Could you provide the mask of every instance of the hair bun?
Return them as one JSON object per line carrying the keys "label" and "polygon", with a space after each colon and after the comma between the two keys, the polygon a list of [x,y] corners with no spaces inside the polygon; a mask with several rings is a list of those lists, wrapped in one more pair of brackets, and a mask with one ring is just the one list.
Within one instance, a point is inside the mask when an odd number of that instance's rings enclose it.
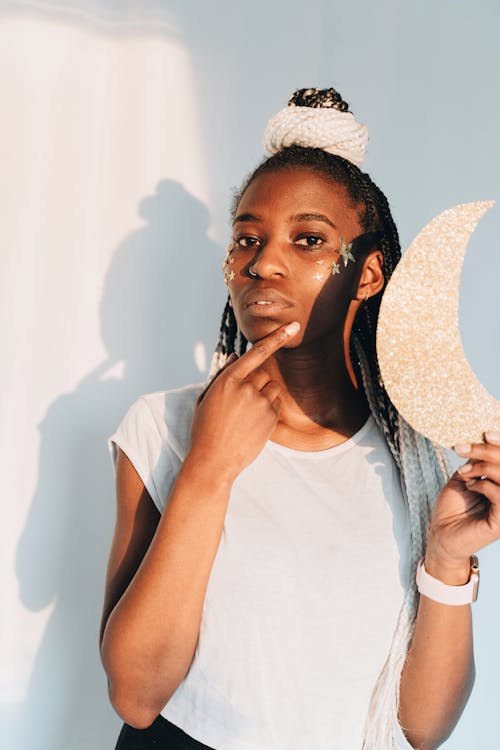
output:
{"label": "hair bun", "polygon": [[368,131],[365,125],[358,123],[339,93],[333,88],[325,89],[309,88],[296,90],[290,99],[287,107],[283,109],[269,121],[264,136],[264,146],[271,155],[287,147],[294,145],[312,148],[319,148],[333,154],[340,156],[360,167],[364,160],[368,139]]}
{"label": "hair bun", "polygon": [[297,89],[288,102],[288,106],[310,107],[317,108],[334,108],[342,112],[348,111],[349,107],[348,103],[343,100],[341,95],[333,88],[324,89],[312,88]]}

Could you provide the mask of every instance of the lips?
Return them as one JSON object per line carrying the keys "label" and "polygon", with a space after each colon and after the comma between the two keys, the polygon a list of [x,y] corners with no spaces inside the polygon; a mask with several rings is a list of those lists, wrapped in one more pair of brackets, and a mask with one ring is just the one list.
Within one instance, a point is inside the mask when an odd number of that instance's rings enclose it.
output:
{"label": "lips", "polygon": [[250,319],[268,319],[282,321],[285,313],[289,308],[293,307],[293,302],[278,292],[274,289],[253,287],[244,294],[239,301],[238,306],[242,314]]}
{"label": "lips", "polygon": [[282,295],[273,289],[253,289],[244,295],[242,302],[245,308],[255,308],[253,307],[264,308],[277,307],[286,308],[292,306],[292,302]]}

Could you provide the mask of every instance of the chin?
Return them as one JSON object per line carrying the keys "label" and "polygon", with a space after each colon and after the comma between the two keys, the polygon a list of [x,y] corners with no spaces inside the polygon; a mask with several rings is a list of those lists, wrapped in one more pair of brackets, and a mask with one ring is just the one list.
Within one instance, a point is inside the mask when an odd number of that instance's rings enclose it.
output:
{"label": "chin", "polygon": [[239,327],[246,339],[252,344],[267,336],[282,326],[286,324],[287,321],[279,321],[272,319],[260,319],[243,325]]}

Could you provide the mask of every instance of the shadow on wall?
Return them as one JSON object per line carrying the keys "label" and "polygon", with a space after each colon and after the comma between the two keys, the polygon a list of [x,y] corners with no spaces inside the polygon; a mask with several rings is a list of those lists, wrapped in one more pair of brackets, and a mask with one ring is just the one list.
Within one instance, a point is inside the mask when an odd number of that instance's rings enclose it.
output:
{"label": "shadow on wall", "polygon": [[[84,378],[75,391],[54,401],[42,423],[38,482],[27,524],[19,544],[17,567],[23,605],[35,612],[53,603],[54,609],[39,647],[25,704],[20,709],[17,746],[39,750],[102,750],[113,747],[119,723],[108,704],[104,673],[98,659],[97,638],[105,567],[114,516],[112,470],[105,443],[132,401],[140,394],[203,379],[193,361],[193,347],[198,340],[205,344],[208,361],[216,338],[225,295],[220,270],[223,253],[207,236],[208,210],[175,183],[165,181],[154,196],[143,200],[139,210],[147,224],[123,242],[108,272],[101,308],[102,331],[108,358]],[[261,134],[265,120],[299,83],[319,82],[322,52],[317,26],[307,22],[325,0],[316,0],[289,13],[288,0],[280,0],[272,7],[260,0],[244,7],[229,0],[218,0],[216,17],[212,5],[192,0],[146,0],[140,4],[123,0],[20,0],[0,4],[0,15],[57,23],[73,23],[98,35],[160,35],[181,41],[191,54],[196,84],[195,96],[203,125],[202,148],[215,202],[215,217],[219,233],[225,232],[228,186],[238,181],[261,155]],[[291,54],[295,46],[308,54]],[[123,376],[116,374],[121,361],[124,367]]]}
{"label": "shadow on wall", "polygon": [[[141,201],[140,214],[148,222],[121,244],[108,272],[101,307],[103,337],[109,357],[82,380],[75,392],[57,398],[42,421],[38,484],[25,529],[18,547],[17,566],[22,603],[35,612],[54,602],[54,608],[37,655],[25,704],[21,708],[16,746],[41,750],[101,750],[114,747],[119,723],[108,704],[104,673],[98,657],[98,629],[106,561],[111,538],[114,513],[112,469],[105,442],[138,394],[205,379],[193,362],[193,346],[201,340],[210,354],[217,336],[219,318],[225,297],[220,268],[223,252],[206,235],[210,219],[207,208],[177,183],[167,180],[160,182],[156,194]],[[122,360],[124,369],[119,380],[113,367]]]}

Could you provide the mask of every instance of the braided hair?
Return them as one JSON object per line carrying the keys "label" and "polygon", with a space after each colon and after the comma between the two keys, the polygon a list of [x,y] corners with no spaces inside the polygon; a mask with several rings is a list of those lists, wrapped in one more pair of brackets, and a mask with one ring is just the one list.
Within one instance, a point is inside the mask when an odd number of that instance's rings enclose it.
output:
{"label": "braided hair", "polygon": [[[376,330],[382,291],[361,305],[353,325],[350,346],[351,359],[358,382],[362,384],[372,415],[385,438],[400,472],[410,525],[411,541],[411,578],[397,622],[390,651],[373,690],[364,731],[363,750],[391,750],[396,747],[400,679],[414,627],[418,604],[418,593],[414,582],[417,563],[425,552],[428,526],[435,498],[451,473],[441,449],[412,428],[397,411],[385,390],[380,373],[376,348]],[[382,253],[384,277],[386,284],[401,256],[399,237],[386,197],[368,175],[344,157],[314,146],[290,145],[279,150],[261,162],[249,176],[234,197],[232,205],[233,219],[243,193],[259,175],[281,170],[303,168],[343,186],[358,211],[360,222],[367,238],[373,239],[361,247],[353,243],[359,255],[366,254],[375,247]],[[225,307],[212,367],[215,373],[233,351],[239,356],[246,350],[247,342],[238,328],[229,298]],[[335,90],[302,89],[296,92],[288,104],[293,106],[333,108],[344,114],[349,107]]]}

